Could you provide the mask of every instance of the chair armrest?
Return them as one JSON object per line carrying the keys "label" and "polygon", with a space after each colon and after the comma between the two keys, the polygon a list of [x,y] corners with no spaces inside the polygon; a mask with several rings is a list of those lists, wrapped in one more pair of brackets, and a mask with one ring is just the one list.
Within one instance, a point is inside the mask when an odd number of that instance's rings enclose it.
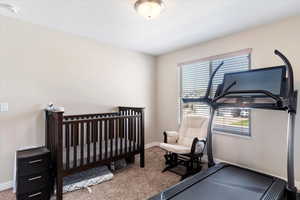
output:
{"label": "chair armrest", "polygon": [[179,136],[178,132],[174,131],[164,131],[164,143],[177,143],[177,139],[178,141]]}
{"label": "chair armrest", "polygon": [[191,149],[191,154],[203,154],[204,151],[206,146],[206,138],[200,138],[202,139],[194,138]]}

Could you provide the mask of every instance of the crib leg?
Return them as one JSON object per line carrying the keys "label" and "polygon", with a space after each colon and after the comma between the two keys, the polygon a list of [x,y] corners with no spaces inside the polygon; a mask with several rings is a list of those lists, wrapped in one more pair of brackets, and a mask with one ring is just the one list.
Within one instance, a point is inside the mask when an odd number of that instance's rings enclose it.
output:
{"label": "crib leg", "polygon": [[63,178],[58,176],[57,175],[56,188],[56,200],[62,200],[63,198],[63,190],[62,192],[63,186]]}
{"label": "crib leg", "polygon": [[140,153],[140,167],[143,168],[145,167],[145,153],[144,148]]}

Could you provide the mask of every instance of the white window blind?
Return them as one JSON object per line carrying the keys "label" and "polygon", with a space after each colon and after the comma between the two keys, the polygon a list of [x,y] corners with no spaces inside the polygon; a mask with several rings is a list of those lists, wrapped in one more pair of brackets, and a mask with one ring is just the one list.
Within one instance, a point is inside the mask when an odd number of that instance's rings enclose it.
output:
{"label": "white window blind", "polygon": [[[195,63],[184,66],[181,70],[181,88],[182,92],[181,96],[184,97],[195,97],[204,96],[208,85],[208,81],[210,76],[210,62],[202,62],[198,63]],[[209,114],[209,107],[206,105],[198,103],[194,103],[190,104],[183,104],[182,114],[192,114],[197,115],[208,116]]]}
{"label": "white window blind", "polygon": [[[250,54],[238,55],[240,56],[229,57],[222,59],[209,60],[204,62],[198,62],[187,64],[182,65],[181,70],[181,97],[197,97],[204,96],[206,91],[210,75],[215,68],[223,61],[224,63],[215,76],[213,81],[212,92],[213,97],[219,84],[222,83],[224,74],[230,72],[234,72],[248,70],[250,67]],[[223,108],[216,111],[216,114],[214,122],[214,130],[216,131],[249,136],[250,134],[250,112],[248,109],[228,108]],[[208,116],[210,111],[208,106],[204,104],[196,103],[190,103],[186,104],[181,104],[181,115],[190,114],[195,115]]]}

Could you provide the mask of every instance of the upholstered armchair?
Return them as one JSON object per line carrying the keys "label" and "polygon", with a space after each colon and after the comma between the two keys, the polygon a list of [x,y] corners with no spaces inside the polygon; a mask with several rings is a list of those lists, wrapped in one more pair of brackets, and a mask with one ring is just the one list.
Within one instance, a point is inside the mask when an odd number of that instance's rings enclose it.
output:
{"label": "upholstered armchair", "polygon": [[181,174],[183,179],[201,170],[201,159],[203,155],[206,144],[207,129],[208,123],[208,118],[200,116],[187,115],[183,118],[182,122],[178,131],[164,131],[164,143],[160,143],[160,147],[166,151],[165,160],[166,158],[166,167],[163,172],[168,170],[172,171],[173,168],[179,165],[183,165],[187,168],[185,174]]}

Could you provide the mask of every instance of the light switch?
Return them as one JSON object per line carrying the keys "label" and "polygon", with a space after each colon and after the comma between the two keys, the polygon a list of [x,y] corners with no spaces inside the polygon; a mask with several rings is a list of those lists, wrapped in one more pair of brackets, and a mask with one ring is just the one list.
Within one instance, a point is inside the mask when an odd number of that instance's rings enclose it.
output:
{"label": "light switch", "polygon": [[8,103],[0,103],[0,112],[8,112]]}

